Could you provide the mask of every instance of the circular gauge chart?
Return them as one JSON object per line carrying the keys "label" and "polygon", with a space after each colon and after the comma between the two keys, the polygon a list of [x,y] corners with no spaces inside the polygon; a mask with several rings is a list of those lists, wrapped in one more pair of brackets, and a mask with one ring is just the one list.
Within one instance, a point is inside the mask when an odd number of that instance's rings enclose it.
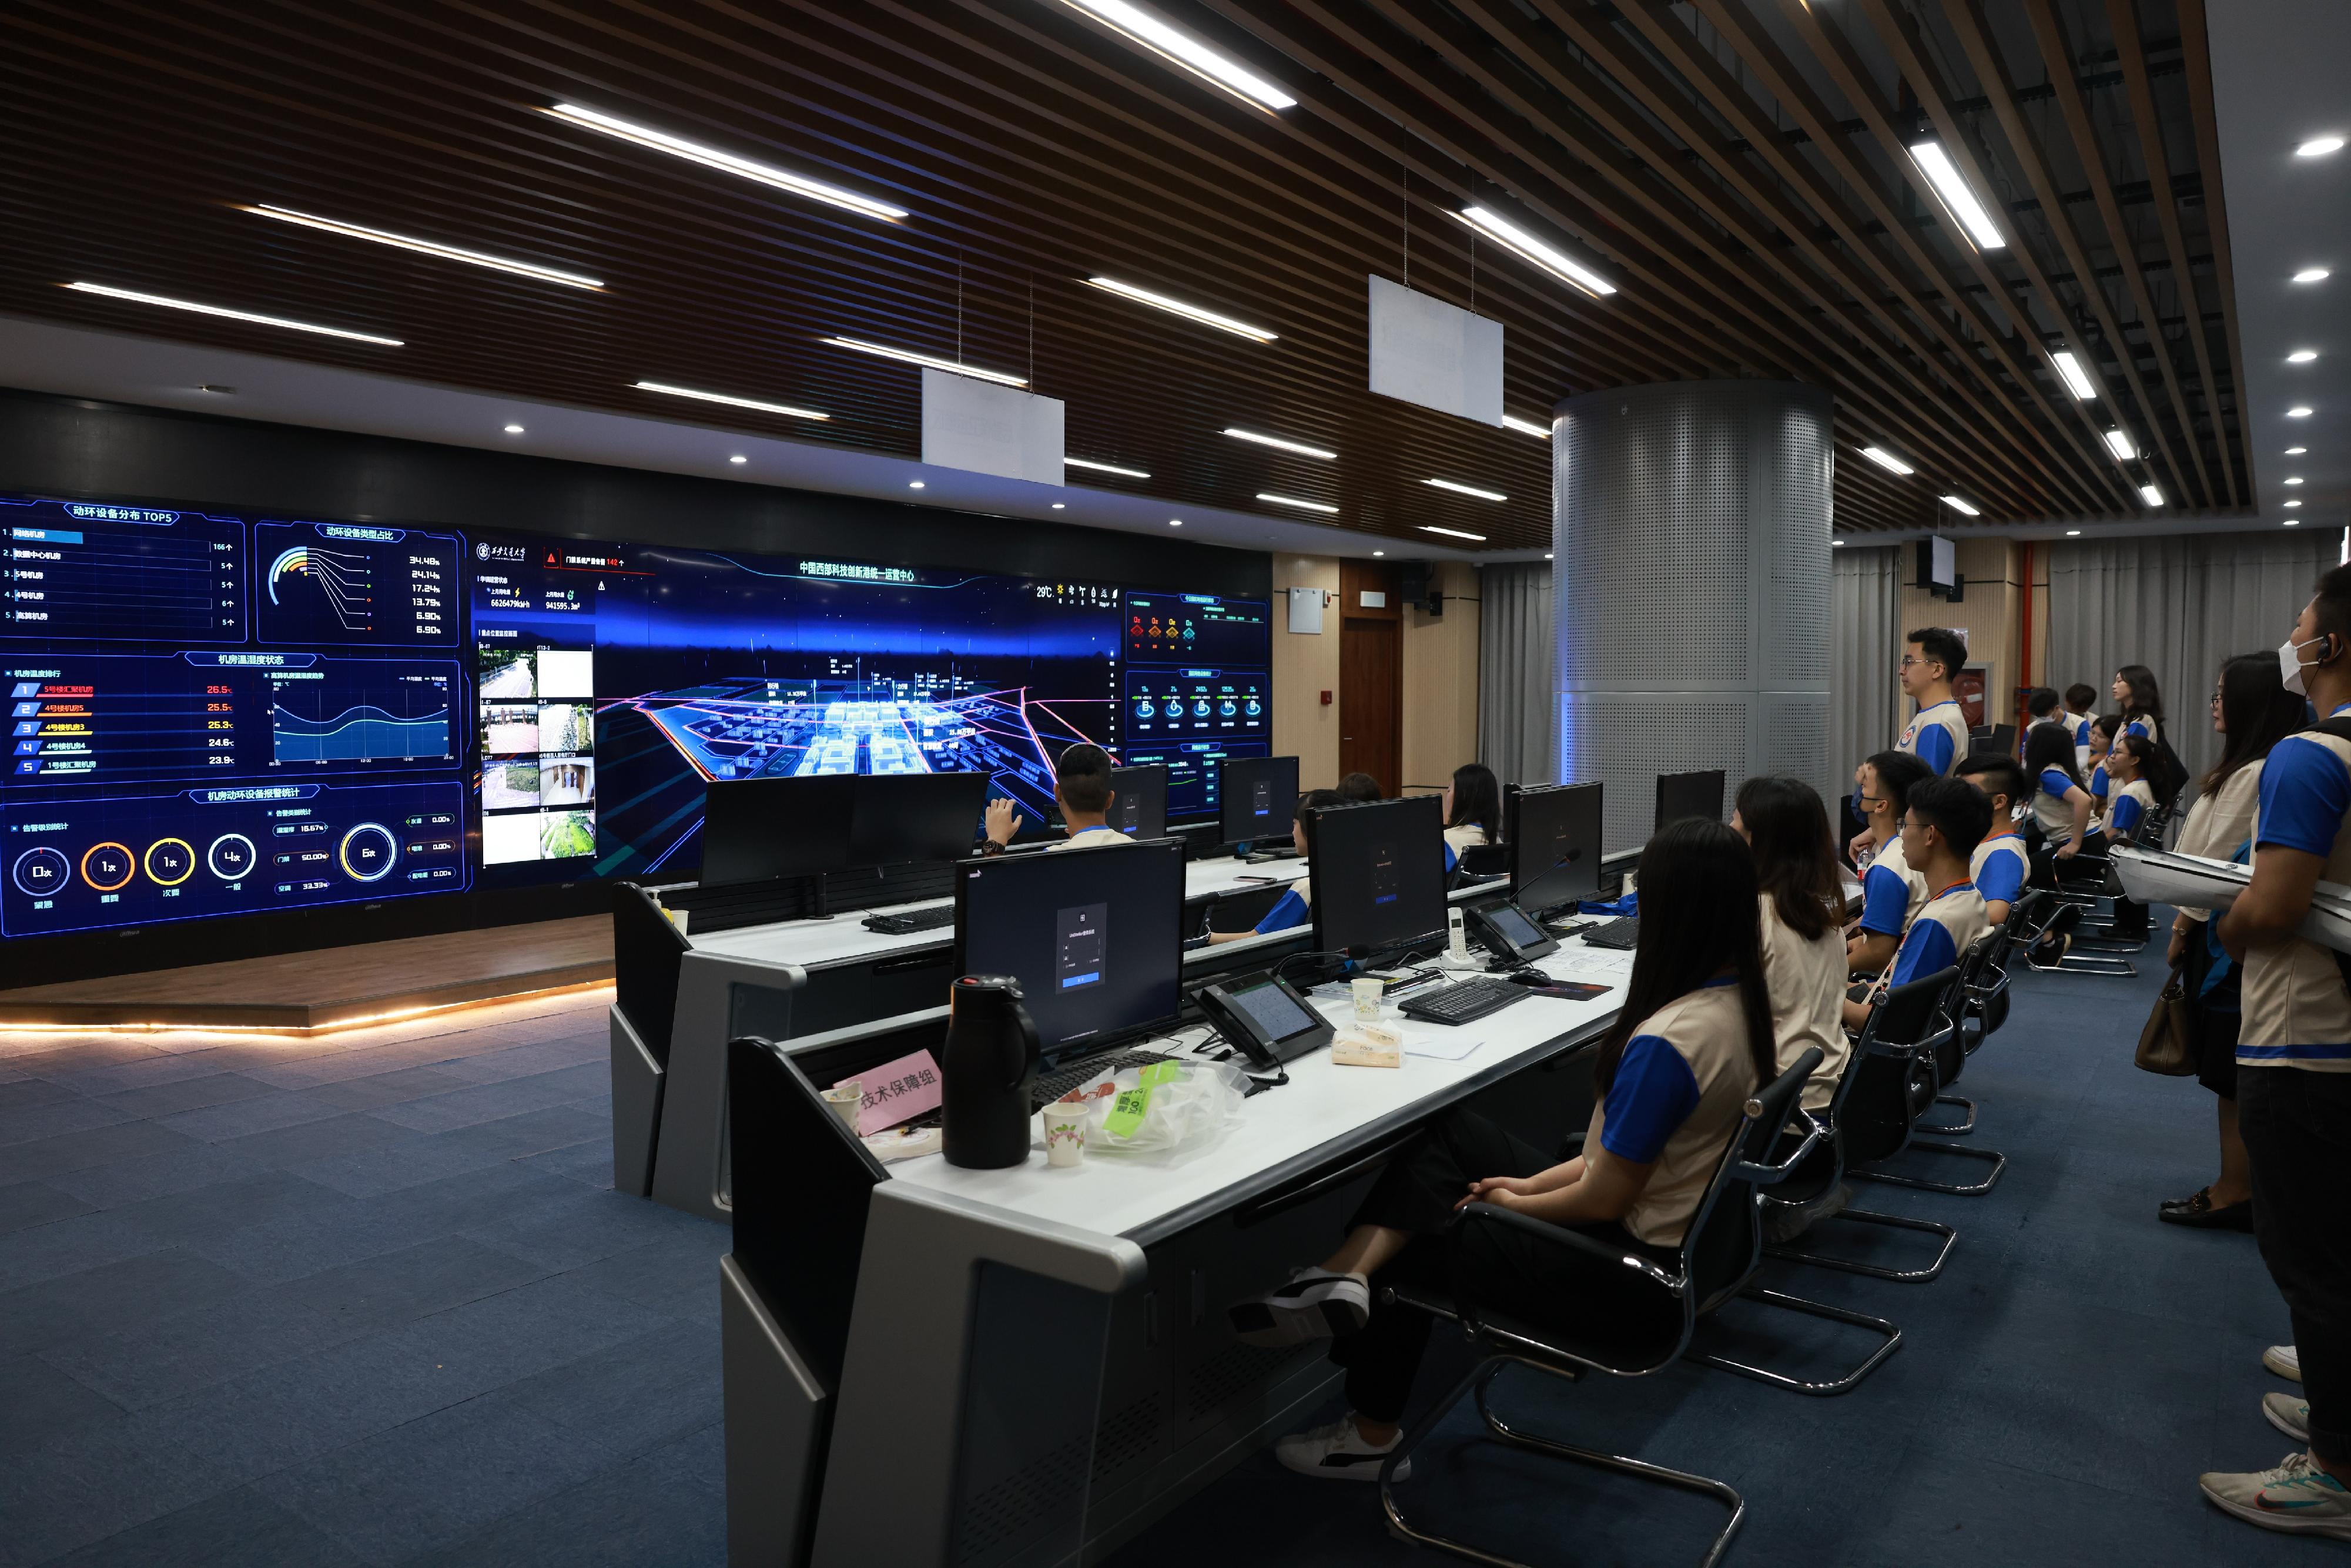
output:
{"label": "circular gauge chart", "polygon": [[89,848],[81,858],[80,873],[86,883],[99,893],[113,893],[127,885],[135,874],[139,860],[126,845],[113,841],[103,841]]}
{"label": "circular gauge chart", "polygon": [[340,842],[338,857],[345,873],[358,882],[373,883],[390,874],[397,860],[398,845],[394,835],[384,826],[372,822],[360,824],[347,831]]}
{"label": "circular gauge chart", "polygon": [[257,861],[257,852],[252,841],[243,834],[228,833],[214,839],[206,851],[206,862],[213,874],[224,881],[234,882],[240,881],[252,871]]}
{"label": "circular gauge chart", "polygon": [[16,885],[26,895],[38,898],[50,896],[67,887],[72,873],[72,864],[66,855],[54,848],[40,846],[26,851],[16,858],[11,873]]}
{"label": "circular gauge chart", "polygon": [[192,845],[184,840],[173,837],[158,840],[150,845],[144,857],[144,868],[149,878],[159,885],[173,888],[187,881],[196,867],[196,854]]}

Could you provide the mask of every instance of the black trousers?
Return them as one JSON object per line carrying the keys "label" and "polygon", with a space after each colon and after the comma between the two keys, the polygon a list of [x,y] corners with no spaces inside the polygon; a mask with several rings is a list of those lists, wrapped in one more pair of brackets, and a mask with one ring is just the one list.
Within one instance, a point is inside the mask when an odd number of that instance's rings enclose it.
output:
{"label": "black trousers", "polygon": [[2245,1067],[2236,1083],[2241,1129],[2250,1156],[2256,1233],[2262,1255],[2289,1308],[2310,1416],[2311,1452],[2333,1464],[2351,1463],[2351,1073],[2310,1071],[2286,1067]]}
{"label": "black trousers", "polygon": [[[1429,1126],[1393,1159],[1361,1204],[1350,1225],[1375,1225],[1414,1232],[1415,1239],[1371,1281],[1374,1304],[1366,1328],[1334,1343],[1331,1359],[1346,1370],[1346,1395],[1354,1411],[1379,1423],[1396,1423],[1405,1410],[1426,1346],[1432,1319],[1418,1311],[1378,1303],[1382,1290],[1405,1285],[1462,1288],[1484,1306],[1531,1324],[1573,1322],[1586,1314],[1621,1311],[1625,1299],[1592,1286],[1588,1270],[1578,1271],[1573,1287],[1557,1250],[1534,1239],[1481,1228],[1464,1234],[1457,1270],[1448,1268],[1448,1244],[1440,1233],[1473,1178],[1532,1176],[1561,1161],[1474,1113],[1453,1112]],[[1640,1244],[1619,1224],[1574,1228],[1614,1246],[1669,1265],[1677,1252]]]}

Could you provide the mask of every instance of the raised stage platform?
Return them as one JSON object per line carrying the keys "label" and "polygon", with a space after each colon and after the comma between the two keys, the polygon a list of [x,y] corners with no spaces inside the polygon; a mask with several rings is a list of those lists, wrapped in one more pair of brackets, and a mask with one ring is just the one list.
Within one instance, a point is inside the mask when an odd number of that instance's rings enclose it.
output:
{"label": "raised stage platform", "polygon": [[152,1026],[314,1032],[434,1009],[611,982],[613,967],[611,917],[597,915],[424,936],[0,990],[0,1027],[90,1028]]}

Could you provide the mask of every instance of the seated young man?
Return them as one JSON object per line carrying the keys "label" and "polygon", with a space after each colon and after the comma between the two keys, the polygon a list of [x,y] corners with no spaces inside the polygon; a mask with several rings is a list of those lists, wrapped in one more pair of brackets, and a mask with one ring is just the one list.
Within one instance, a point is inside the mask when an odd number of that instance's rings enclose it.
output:
{"label": "seated young man", "polygon": [[[1107,825],[1106,815],[1116,795],[1111,785],[1113,763],[1102,748],[1086,743],[1067,747],[1057,762],[1055,797],[1064,819],[1065,841],[1048,847],[1054,851],[1134,841],[1131,837]],[[998,799],[987,803],[985,830],[989,847],[983,853],[998,852],[1008,846],[1023,823],[1013,800]]]}
{"label": "seated young man", "polygon": [[[1291,884],[1263,918],[1249,930],[1231,932],[1211,932],[1207,938],[1211,945],[1238,941],[1248,937],[1284,930],[1306,924],[1311,915],[1311,879],[1301,878]],[[1293,844],[1302,857],[1309,852],[1308,812],[1320,808],[1345,803],[1338,791],[1325,788],[1302,792],[1298,800],[1292,828]]]}
{"label": "seated young man", "polygon": [[[1901,836],[1906,856],[1926,881],[1929,894],[1906,929],[1886,979],[1886,988],[1929,977],[1956,964],[1968,946],[1988,931],[1983,901],[1969,878],[1969,861],[1991,825],[1991,805],[1976,787],[1959,779],[1929,779],[1911,788]],[[1844,1020],[1848,1030],[1860,1030],[1876,1005],[1874,998],[1844,1002]]]}
{"label": "seated young man", "polygon": [[1970,878],[1984,901],[1987,922],[1993,927],[2003,925],[2030,873],[2029,855],[2019,829],[2018,812],[2027,800],[2023,770],[2006,756],[1977,756],[1963,759],[1957,773],[1984,794],[1991,810],[1990,829],[1970,859]]}
{"label": "seated young man", "polygon": [[1862,873],[1864,906],[1856,932],[1848,942],[1848,966],[1854,972],[1873,976],[1882,972],[1892,959],[1903,931],[1927,895],[1925,886],[1905,858],[1899,832],[1910,789],[1932,776],[1926,763],[1907,753],[1896,751],[1875,754],[1859,768],[1856,800],[1867,825],[1866,838],[1876,853]]}

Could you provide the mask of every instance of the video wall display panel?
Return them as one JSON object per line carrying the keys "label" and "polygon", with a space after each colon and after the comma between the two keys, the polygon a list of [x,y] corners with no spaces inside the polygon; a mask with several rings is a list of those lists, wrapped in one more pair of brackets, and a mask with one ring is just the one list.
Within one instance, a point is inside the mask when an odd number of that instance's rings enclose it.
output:
{"label": "video wall display panel", "polygon": [[1213,816],[1216,761],[1270,749],[1269,606],[1252,599],[863,561],[477,533],[110,503],[0,497],[6,559],[0,661],[11,698],[10,763],[0,788],[0,934],[19,936],[604,877],[688,879],[698,866],[703,792],[711,779],[856,772],[981,771],[1034,822],[1050,813],[1054,759],[1068,744],[1092,741],[1122,762],[1168,763],[1172,819]]}

